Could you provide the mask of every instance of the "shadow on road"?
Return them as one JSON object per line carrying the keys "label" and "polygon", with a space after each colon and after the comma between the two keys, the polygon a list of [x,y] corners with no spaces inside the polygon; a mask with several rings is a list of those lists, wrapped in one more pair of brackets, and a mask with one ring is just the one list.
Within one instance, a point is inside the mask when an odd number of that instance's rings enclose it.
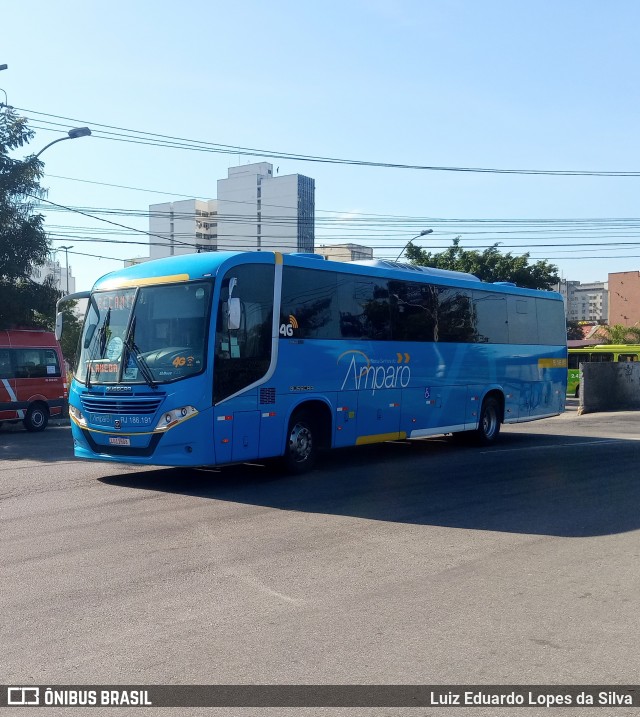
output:
{"label": "shadow on road", "polygon": [[99,480],[112,486],[201,497],[205,499],[263,506],[279,510],[340,515],[392,522],[530,534],[583,537],[622,533],[640,528],[640,481],[637,474],[637,441],[611,441],[559,435],[534,436],[520,433],[503,435],[499,444],[489,449],[460,448],[443,439],[393,443],[335,451],[324,456],[316,470],[302,477],[285,477],[261,465],[243,465],[217,469],[163,469],[128,472],[103,477]]}

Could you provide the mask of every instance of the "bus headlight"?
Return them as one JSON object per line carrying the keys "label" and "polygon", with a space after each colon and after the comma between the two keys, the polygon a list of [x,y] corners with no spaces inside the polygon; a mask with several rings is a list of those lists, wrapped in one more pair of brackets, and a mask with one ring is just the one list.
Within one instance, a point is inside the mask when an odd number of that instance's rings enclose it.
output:
{"label": "bus headlight", "polygon": [[83,427],[87,427],[87,423],[85,418],[80,410],[73,406],[69,404],[69,413],[72,419],[79,425]]}
{"label": "bus headlight", "polygon": [[169,411],[163,413],[154,430],[157,431],[165,431],[186,420],[196,415],[199,412],[192,406],[186,406]]}

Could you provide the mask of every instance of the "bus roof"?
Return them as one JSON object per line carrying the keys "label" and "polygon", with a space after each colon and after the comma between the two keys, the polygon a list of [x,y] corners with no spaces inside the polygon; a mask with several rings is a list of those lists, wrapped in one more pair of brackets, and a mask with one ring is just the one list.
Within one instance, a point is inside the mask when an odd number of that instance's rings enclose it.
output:
{"label": "bus roof", "polygon": [[330,261],[317,254],[299,253],[281,254],[277,252],[243,252],[222,251],[179,255],[141,263],[107,274],[96,281],[93,290],[105,290],[154,284],[183,282],[216,276],[221,269],[241,262],[278,263],[295,266],[391,279],[415,279],[437,284],[489,290],[504,293],[538,296],[543,292],[549,299],[562,300],[559,293],[550,291],[541,292],[502,282],[491,283],[483,282],[473,274],[425,267],[417,267],[411,264],[382,260],[347,262]]}
{"label": "bus roof", "polygon": [[597,344],[583,347],[570,348],[569,350],[573,352],[584,352],[586,353],[596,351],[596,352],[603,351],[615,352],[636,351],[640,350],[640,344]]}

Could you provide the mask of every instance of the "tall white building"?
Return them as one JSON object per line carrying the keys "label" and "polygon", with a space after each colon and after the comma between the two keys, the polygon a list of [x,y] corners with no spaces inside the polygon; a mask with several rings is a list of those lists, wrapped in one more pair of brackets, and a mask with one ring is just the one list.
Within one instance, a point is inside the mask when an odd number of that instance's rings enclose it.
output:
{"label": "tall white building", "polygon": [[217,249],[216,200],[204,200],[190,199],[172,202],[150,205],[149,210],[150,258],[155,259],[170,256]]}
{"label": "tall white building", "polygon": [[314,252],[315,181],[300,174],[273,176],[273,165],[263,162],[229,168],[227,178],[217,181],[217,199],[205,200],[192,199],[151,205],[149,209],[150,259],[201,251],[230,250],[259,250],[289,252]]}
{"label": "tall white building", "polygon": [[44,264],[33,267],[30,278],[37,283],[43,284],[47,278],[52,277],[54,287],[65,293],[75,293],[76,282],[75,278],[72,274],[72,266],[67,267],[61,266],[60,262],[56,259],[49,258]]}
{"label": "tall white building", "polygon": [[591,321],[608,322],[608,286],[606,282],[593,282],[582,284],[578,281],[563,280],[554,288],[562,294],[565,302],[567,321]]}

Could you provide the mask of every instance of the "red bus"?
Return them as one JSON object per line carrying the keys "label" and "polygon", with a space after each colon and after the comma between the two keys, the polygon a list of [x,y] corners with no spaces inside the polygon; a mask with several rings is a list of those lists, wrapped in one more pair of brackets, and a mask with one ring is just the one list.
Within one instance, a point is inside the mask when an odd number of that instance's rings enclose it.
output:
{"label": "red bus", "polygon": [[21,420],[28,431],[35,432],[44,430],[48,423],[50,416],[61,416],[67,401],[67,388],[65,367],[61,349],[53,333],[40,330],[0,330],[0,423],[5,421],[14,422]]}

